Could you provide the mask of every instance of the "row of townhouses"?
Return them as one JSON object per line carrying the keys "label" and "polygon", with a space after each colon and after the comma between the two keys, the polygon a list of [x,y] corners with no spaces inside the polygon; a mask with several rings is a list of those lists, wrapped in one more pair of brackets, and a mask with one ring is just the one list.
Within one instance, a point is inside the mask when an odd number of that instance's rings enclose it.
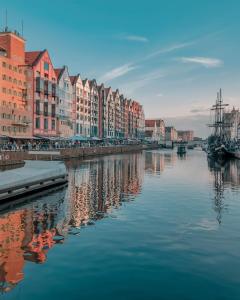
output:
{"label": "row of townhouses", "polygon": [[59,68],[55,68],[52,63],[48,50],[25,52],[25,40],[16,32],[12,32],[7,29],[0,33],[0,135],[5,136],[30,138],[34,136],[47,137],[70,137],[77,136],[87,138],[117,138],[121,139],[126,138],[142,138],[144,135],[144,128],[145,124],[143,107],[136,100],[128,99],[118,90],[114,90],[101,84],[99,85],[96,80],[83,79],[79,74],[72,76],[67,66]]}

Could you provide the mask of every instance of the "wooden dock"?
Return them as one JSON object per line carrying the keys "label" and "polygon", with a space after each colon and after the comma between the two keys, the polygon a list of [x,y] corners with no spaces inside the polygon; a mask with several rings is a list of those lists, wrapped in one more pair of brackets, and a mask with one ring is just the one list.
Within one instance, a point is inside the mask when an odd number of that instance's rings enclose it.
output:
{"label": "wooden dock", "polygon": [[27,161],[24,167],[8,171],[0,172],[0,204],[4,202],[35,193],[46,190],[55,186],[66,184],[68,180],[65,164],[61,162]]}

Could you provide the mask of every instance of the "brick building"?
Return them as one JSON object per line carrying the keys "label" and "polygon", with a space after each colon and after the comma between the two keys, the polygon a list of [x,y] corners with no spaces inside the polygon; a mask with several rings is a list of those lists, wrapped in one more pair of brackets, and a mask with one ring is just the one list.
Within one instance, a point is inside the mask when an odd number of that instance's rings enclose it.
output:
{"label": "brick building", "polygon": [[25,40],[16,32],[11,32],[6,29],[6,31],[0,33],[0,135],[8,136],[16,138],[26,138],[32,136],[32,108],[31,101],[27,94],[27,81],[25,63]]}

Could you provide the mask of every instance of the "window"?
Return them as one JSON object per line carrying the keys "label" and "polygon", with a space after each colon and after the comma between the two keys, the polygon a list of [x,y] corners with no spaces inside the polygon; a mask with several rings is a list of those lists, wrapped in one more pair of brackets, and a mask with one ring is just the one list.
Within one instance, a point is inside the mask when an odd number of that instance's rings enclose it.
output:
{"label": "window", "polygon": [[40,119],[38,116],[35,120],[35,125],[36,129],[40,129]]}
{"label": "window", "polygon": [[46,102],[44,102],[44,116],[48,116],[48,103]]}
{"label": "window", "polygon": [[47,130],[48,128],[48,119],[46,118],[44,118],[44,130]]}
{"label": "window", "polygon": [[56,105],[54,104],[52,104],[52,117],[55,117],[56,113]]}
{"label": "window", "polygon": [[47,70],[48,72],[49,68],[49,64],[46,62],[44,62],[44,70]]}
{"label": "window", "polygon": [[52,120],[52,130],[55,130],[55,120]]}
{"label": "window", "polygon": [[36,114],[39,115],[40,115],[40,100],[36,100]]}

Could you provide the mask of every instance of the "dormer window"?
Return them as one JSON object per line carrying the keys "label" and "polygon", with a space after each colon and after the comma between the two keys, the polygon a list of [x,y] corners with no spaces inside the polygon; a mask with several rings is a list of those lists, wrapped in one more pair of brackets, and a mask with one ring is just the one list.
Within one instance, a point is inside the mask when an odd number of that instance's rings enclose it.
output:
{"label": "dormer window", "polygon": [[49,63],[48,62],[44,62],[44,70],[47,71],[49,70]]}

